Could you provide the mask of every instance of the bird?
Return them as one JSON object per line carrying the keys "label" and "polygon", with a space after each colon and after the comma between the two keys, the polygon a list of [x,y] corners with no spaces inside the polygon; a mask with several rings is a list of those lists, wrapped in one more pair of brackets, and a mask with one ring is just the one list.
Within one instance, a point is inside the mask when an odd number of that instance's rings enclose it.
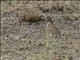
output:
{"label": "bird", "polygon": [[46,28],[47,35],[48,33],[50,37],[54,37],[57,38],[61,37],[61,34],[57,27],[54,25],[52,20],[51,17],[47,17],[47,21]]}

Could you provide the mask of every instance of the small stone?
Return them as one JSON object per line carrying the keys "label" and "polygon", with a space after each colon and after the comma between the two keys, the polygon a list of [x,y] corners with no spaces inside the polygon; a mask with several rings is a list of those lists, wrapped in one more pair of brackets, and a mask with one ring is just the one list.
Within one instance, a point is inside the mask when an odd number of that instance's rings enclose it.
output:
{"label": "small stone", "polygon": [[21,41],[25,41],[27,39],[21,39]]}
{"label": "small stone", "polygon": [[31,43],[31,41],[28,42]]}

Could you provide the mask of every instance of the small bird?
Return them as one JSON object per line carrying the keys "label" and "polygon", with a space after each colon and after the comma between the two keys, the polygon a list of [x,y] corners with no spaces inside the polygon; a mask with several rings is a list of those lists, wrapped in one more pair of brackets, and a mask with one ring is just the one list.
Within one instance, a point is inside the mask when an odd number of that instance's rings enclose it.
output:
{"label": "small bird", "polygon": [[46,21],[48,21],[46,25],[46,30],[50,37],[55,37],[56,38],[61,37],[61,34],[57,27],[54,25],[51,19],[51,17],[48,17],[48,20]]}

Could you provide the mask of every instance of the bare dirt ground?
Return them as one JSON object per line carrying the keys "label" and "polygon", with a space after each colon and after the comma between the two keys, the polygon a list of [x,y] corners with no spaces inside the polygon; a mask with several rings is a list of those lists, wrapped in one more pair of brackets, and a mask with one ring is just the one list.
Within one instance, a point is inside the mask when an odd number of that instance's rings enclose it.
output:
{"label": "bare dirt ground", "polygon": [[[1,60],[80,60],[80,1],[1,1]],[[47,16],[51,16],[54,21],[54,23],[61,33],[61,38],[51,38],[50,39],[49,34],[46,33],[45,28],[47,21],[46,23]]]}

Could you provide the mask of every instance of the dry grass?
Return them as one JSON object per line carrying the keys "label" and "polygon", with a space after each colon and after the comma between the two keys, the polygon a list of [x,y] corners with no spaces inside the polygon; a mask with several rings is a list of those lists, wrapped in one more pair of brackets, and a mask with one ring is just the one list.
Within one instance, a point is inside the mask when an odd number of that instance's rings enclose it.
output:
{"label": "dry grass", "polygon": [[32,5],[29,4],[24,7],[20,9],[22,10],[18,13],[19,15],[19,19],[25,21],[39,21],[40,19],[41,13],[42,13],[39,9]]}
{"label": "dry grass", "polygon": [[[17,13],[19,20],[26,21],[34,21],[38,20],[39,22],[40,18],[40,17],[42,13],[42,11],[34,5],[28,3],[28,4],[24,4],[24,2],[21,2],[19,4],[19,0],[18,2],[14,1],[10,2],[9,1],[6,3],[2,1],[2,2],[1,6],[2,4],[1,11],[2,12],[1,15],[3,15],[7,12],[8,13],[9,12],[10,13],[12,11],[17,11]],[[25,2],[26,3],[28,1]],[[4,4],[4,5],[3,6],[3,4]],[[6,6],[6,4],[7,4],[7,5]],[[18,4],[18,5],[17,6],[17,4]]]}
{"label": "dry grass", "polygon": [[[3,2],[2,0],[1,5],[1,60],[79,60],[80,58],[80,17],[80,2],[78,1],[25,1],[5,1]],[[22,20],[25,21],[31,21],[38,20],[42,20],[40,16],[43,15],[44,13],[44,19],[47,16],[51,16],[53,18],[54,22],[55,25],[57,26],[61,33],[62,38],[58,39],[59,38],[51,38],[46,34],[45,30],[42,32],[43,27],[45,29],[46,21],[42,22],[42,21],[36,23],[35,21],[32,25],[27,24],[27,22],[22,22]],[[20,27],[18,20],[19,22],[20,20],[23,24],[22,23]]]}

